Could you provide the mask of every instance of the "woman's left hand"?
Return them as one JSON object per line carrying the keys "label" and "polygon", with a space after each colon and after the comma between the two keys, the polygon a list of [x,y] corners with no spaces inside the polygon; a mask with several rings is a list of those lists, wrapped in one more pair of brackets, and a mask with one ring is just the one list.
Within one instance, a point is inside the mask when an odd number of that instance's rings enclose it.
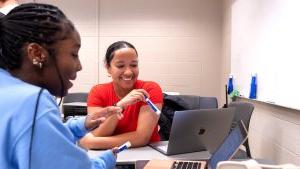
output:
{"label": "woman's left hand", "polygon": [[117,153],[119,152],[118,147],[115,147],[111,149],[115,157],[117,158]]}

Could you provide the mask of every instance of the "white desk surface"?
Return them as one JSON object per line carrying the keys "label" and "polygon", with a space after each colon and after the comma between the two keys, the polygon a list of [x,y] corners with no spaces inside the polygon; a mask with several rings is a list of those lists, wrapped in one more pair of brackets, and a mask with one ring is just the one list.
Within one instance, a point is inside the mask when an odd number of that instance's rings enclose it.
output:
{"label": "white desk surface", "polygon": [[[209,159],[211,155],[210,154],[208,151],[204,151],[191,153],[179,154],[177,155],[167,156],[159,152],[148,146],[144,146],[146,147],[135,148],[131,148],[127,150],[123,151],[118,154],[117,162],[134,162],[140,160],[162,159],[168,159],[187,160],[198,160]],[[90,150],[89,149],[88,154],[91,158],[98,156],[101,152],[101,150],[96,151],[94,150]]]}

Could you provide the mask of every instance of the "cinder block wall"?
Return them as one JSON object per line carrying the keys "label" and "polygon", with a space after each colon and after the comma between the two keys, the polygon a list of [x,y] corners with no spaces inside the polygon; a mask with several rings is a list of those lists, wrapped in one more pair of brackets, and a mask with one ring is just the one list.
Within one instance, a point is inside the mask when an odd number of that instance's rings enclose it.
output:
{"label": "cinder block wall", "polygon": [[241,99],[240,101],[247,101],[252,103],[256,106],[250,122],[249,131],[249,143],[252,155],[256,158],[261,159],[267,159],[274,162],[278,164],[283,163],[292,163],[300,165],[300,111],[269,104],[257,101],[253,101],[245,99]]}

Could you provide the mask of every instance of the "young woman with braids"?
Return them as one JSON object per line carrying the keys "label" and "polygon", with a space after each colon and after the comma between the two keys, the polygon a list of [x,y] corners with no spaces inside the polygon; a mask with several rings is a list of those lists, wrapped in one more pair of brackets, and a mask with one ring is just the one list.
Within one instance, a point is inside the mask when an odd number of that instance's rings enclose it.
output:
{"label": "young woman with braids", "polygon": [[62,97],[66,95],[68,90],[72,85],[72,80],[76,79],[76,73],[82,69],[78,54],[81,42],[79,34],[70,20],[68,20],[61,10],[54,6],[44,4],[28,3],[16,7],[5,16],[0,18],[0,113],[0,168],[13,169],[67,169],[114,168],[116,160],[115,154],[116,148],[106,151],[94,159],[90,159],[84,151],[75,145],[76,141],[82,137],[89,131],[97,127],[108,117],[122,111],[119,107],[110,106],[104,109],[97,111],[90,116],[68,120],[64,125],[61,120],[59,109],[53,96]]}

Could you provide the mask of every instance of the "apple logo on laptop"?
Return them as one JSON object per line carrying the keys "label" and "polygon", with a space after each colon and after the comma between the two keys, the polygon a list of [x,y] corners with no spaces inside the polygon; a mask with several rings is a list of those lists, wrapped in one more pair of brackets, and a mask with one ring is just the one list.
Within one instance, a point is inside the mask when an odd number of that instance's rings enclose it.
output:
{"label": "apple logo on laptop", "polygon": [[200,128],[198,133],[199,135],[203,135],[204,134],[206,130],[204,128]]}

